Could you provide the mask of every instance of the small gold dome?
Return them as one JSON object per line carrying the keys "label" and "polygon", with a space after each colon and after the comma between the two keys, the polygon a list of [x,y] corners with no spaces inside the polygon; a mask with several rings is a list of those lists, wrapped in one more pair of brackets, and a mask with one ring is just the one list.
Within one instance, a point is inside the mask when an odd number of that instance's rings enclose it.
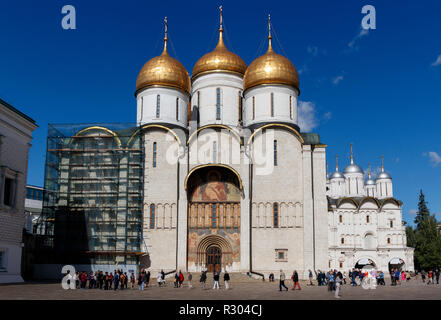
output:
{"label": "small gold dome", "polygon": [[169,55],[167,51],[167,37],[164,40],[164,49],[161,55],[150,59],[142,68],[137,78],[136,85],[136,92],[142,89],[153,86],[162,86],[176,88],[190,95],[191,84],[189,75],[186,69],[180,62]]}
{"label": "small gold dome", "polygon": [[269,37],[269,43],[267,52],[253,61],[247,69],[244,76],[244,91],[253,87],[264,84],[281,84],[291,86],[299,90],[299,78],[297,70],[290,60],[280,54],[276,54],[272,48],[271,41],[271,34]]}
{"label": "small gold dome", "polygon": [[229,72],[238,74],[241,76],[243,76],[247,67],[245,63],[239,56],[232,52],[227,49],[223,41],[223,30],[221,27],[219,30],[219,41],[216,47],[213,51],[206,54],[199,59],[195,65],[192,72],[192,79],[194,79],[200,75],[213,72]]}

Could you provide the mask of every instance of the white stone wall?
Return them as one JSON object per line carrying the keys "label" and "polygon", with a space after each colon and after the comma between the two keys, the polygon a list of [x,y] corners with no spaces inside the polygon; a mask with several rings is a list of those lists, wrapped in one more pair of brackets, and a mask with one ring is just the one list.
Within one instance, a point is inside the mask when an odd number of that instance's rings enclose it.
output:
{"label": "white stone wall", "polygon": [[[0,163],[2,167],[0,169],[0,250],[3,254],[3,265],[0,271],[0,283],[13,282],[22,282],[21,271],[22,233],[25,222],[24,206],[26,190],[26,182],[29,150],[32,137],[32,132],[36,127],[36,125],[25,119],[0,103]],[[4,196],[5,178],[9,178],[13,180],[12,189],[12,205],[8,206],[4,204]]]}
{"label": "white stone wall", "polygon": [[[294,89],[288,86],[280,85],[269,85],[265,86],[259,86],[246,91],[244,97],[244,126],[249,126],[257,123],[270,122],[282,122],[294,124],[298,124],[298,110],[297,106],[298,98],[298,92]],[[271,93],[273,93],[274,105],[273,115],[271,115]],[[253,116],[253,99],[254,101],[254,119]]]}
{"label": "white stone wall", "polygon": [[[143,90],[137,94],[137,123],[140,125],[154,123],[167,123],[185,128],[187,127],[187,112],[189,99],[188,95],[179,90],[165,87],[151,87]],[[157,106],[157,96],[160,95],[160,108],[159,117],[156,116]],[[178,119],[176,117],[177,101],[178,103]]]}
{"label": "white stone wall", "polygon": [[[238,126],[239,122],[239,101],[242,97],[243,85],[243,79],[237,75],[226,73],[209,73],[211,74],[202,75],[196,78],[192,84],[192,91],[191,106],[198,106],[198,94],[199,96],[199,114],[200,120],[199,125],[202,126],[210,124],[222,124],[233,127]],[[220,88],[220,119],[216,118],[217,112],[217,88]]]}

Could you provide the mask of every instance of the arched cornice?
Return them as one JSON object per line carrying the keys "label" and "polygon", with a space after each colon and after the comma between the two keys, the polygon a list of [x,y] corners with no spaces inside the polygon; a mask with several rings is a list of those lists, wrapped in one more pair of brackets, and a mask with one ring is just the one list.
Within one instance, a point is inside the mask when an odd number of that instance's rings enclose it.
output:
{"label": "arched cornice", "polygon": [[349,202],[355,205],[355,206],[358,210],[358,204],[353,198],[349,197],[345,197],[340,199],[339,199],[336,206],[338,209],[341,205],[342,204],[346,202]]}
{"label": "arched cornice", "polygon": [[381,200],[381,204],[380,208],[382,209],[383,208],[385,204],[389,203],[393,203],[399,207],[400,207],[402,203],[398,200],[394,198],[390,197],[391,198],[388,198]]}
{"label": "arched cornice", "polygon": [[92,126],[83,129],[77,132],[73,137],[73,138],[78,137],[85,132],[92,130],[99,130],[104,131],[112,135],[116,141],[119,146],[121,147],[121,141],[118,136],[115,132],[107,128],[99,126]]}
{"label": "arched cornice", "polygon": [[272,127],[276,127],[283,128],[294,133],[302,144],[304,144],[304,140],[300,133],[297,130],[290,126],[286,124],[278,123],[271,123],[262,126],[258,128],[252,133],[247,142],[247,145],[249,145],[256,134],[261,131],[268,128]]}
{"label": "arched cornice", "polygon": [[239,134],[236,132],[231,128],[225,125],[219,124],[210,124],[201,127],[194,132],[190,135],[187,141],[187,145],[189,144],[194,137],[198,135],[198,133],[206,129],[213,128],[218,128],[225,129],[231,132],[236,138],[239,142],[241,144],[242,144],[242,140]]}
{"label": "arched cornice", "polygon": [[362,198],[359,203],[358,207],[361,208],[362,204],[368,201],[372,201],[377,205],[377,209],[378,209],[382,206],[381,205],[378,199],[368,196],[363,198]]}
{"label": "arched cornice", "polygon": [[180,146],[182,143],[182,142],[178,135],[171,129],[163,125],[157,124],[148,124],[141,126],[139,129],[134,132],[130,138],[127,143],[127,146],[130,145],[130,144],[132,140],[140,131],[145,130],[152,128],[157,128],[165,130],[170,132],[175,138],[179,144]]}
{"label": "arched cornice", "polygon": [[228,253],[232,253],[232,247],[230,243],[224,238],[218,235],[208,235],[201,239],[197,247],[197,252],[200,253],[205,253],[207,249],[211,246],[217,246],[221,248],[222,252],[222,254]]}
{"label": "arched cornice", "polygon": [[184,187],[186,191],[187,189],[187,184],[189,179],[193,173],[200,169],[208,167],[220,167],[225,168],[231,171],[232,171],[233,175],[234,173],[238,179],[240,191],[241,189],[242,191],[243,187],[241,178],[239,174],[236,170],[229,166],[224,164],[203,164],[205,165],[201,165],[197,166],[190,170],[190,171],[187,175],[184,182]]}

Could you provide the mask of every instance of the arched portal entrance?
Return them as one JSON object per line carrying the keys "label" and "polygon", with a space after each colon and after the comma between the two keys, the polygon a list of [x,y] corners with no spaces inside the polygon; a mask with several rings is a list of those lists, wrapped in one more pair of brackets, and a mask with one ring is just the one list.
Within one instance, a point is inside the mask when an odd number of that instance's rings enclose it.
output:
{"label": "arched portal entrance", "polygon": [[370,259],[366,258],[359,259],[355,266],[356,269],[369,269],[376,268],[376,265],[374,261]]}
{"label": "arched portal entrance", "polygon": [[237,172],[225,165],[207,165],[191,170],[186,180],[186,185],[188,196],[188,255],[187,262],[189,271],[198,271],[202,268],[206,268],[210,271],[221,271],[228,267],[231,271],[233,265],[240,267],[240,218],[241,182]]}
{"label": "arched portal entrance", "polygon": [[206,255],[206,262],[205,264],[208,271],[209,272],[217,271],[221,272],[222,260],[222,251],[220,247],[216,246],[211,246],[207,248]]}
{"label": "arched portal entrance", "polygon": [[393,270],[392,269],[401,271],[405,269],[405,263],[402,259],[398,258],[393,258],[389,263],[388,268],[389,266],[389,271]]}

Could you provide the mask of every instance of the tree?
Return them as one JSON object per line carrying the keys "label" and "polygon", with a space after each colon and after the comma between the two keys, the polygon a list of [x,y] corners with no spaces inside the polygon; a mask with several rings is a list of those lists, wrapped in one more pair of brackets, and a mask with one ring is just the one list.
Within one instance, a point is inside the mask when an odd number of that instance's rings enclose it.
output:
{"label": "tree", "polygon": [[429,210],[427,206],[427,202],[425,201],[425,197],[421,189],[420,192],[420,193],[418,205],[418,211],[414,221],[417,226],[417,230],[418,229],[420,228],[420,224],[427,219],[430,215],[430,214]]}
{"label": "tree", "polygon": [[441,266],[441,237],[438,231],[438,222],[433,214],[431,215],[426,203],[422,189],[420,192],[417,217],[415,218],[416,228],[414,229],[410,226],[406,228],[407,241],[408,245],[415,248],[414,257],[415,267],[418,269],[427,269]]}

